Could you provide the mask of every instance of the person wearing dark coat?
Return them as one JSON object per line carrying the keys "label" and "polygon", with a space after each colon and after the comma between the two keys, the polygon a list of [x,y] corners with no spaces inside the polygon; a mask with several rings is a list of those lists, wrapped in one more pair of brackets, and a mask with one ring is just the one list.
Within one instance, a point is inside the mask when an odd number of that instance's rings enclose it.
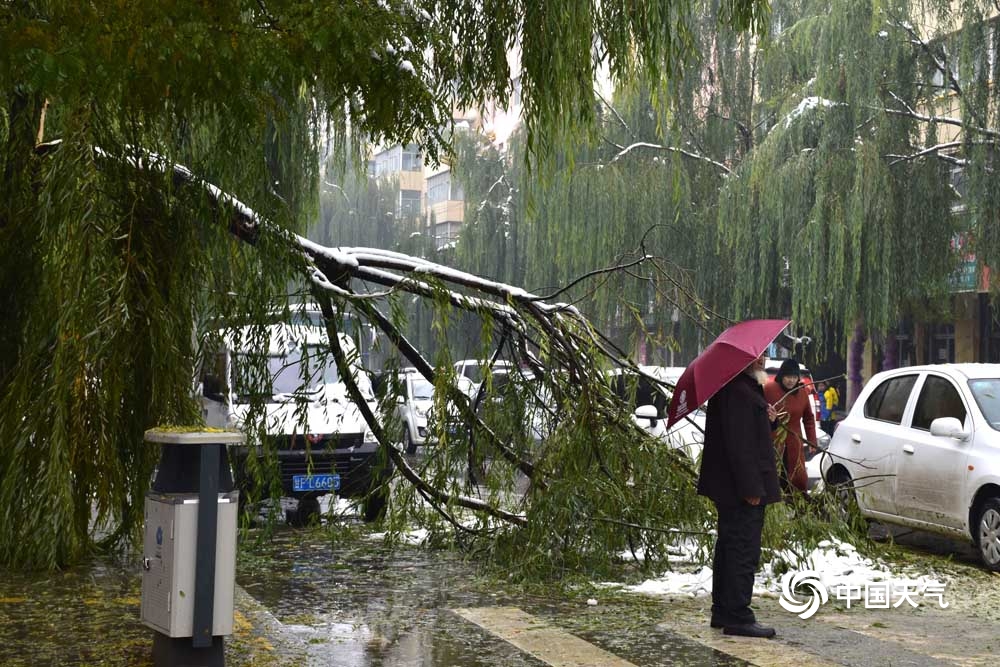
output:
{"label": "person wearing dark coat", "polygon": [[765,399],[762,384],[766,377],[764,370],[765,357],[761,356],[711,398],[707,407],[704,445],[697,489],[699,494],[709,497],[717,508],[718,522],[713,564],[713,598],[711,624],[713,628],[723,628],[724,634],[768,638],[776,634],[774,629],[759,624],[750,606],[755,574],[760,562],[762,533],[766,505],[781,500],[772,433],[777,417],[776,412]]}

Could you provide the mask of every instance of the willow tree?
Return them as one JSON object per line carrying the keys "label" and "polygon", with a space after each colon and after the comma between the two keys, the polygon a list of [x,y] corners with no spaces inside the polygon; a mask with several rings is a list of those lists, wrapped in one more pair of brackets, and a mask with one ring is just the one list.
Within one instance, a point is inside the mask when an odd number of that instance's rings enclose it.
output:
{"label": "willow tree", "polygon": [[[0,5],[0,202],[0,303],[8,323],[0,337],[0,562],[8,565],[49,567],[72,561],[88,551],[94,526],[110,527],[112,540],[134,532],[155,453],[142,443],[142,430],[157,423],[195,420],[190,394],[197,322],[222,313],[263,314],[284,291],[296,266],[280,243],[239,244],[217,224],[217,204],[136,166],[175,160],[245,202],[258,215],[285,229],[302,229],[315,207],[317,153],[330,141],[345,160],[366,142],[417,143],[435,160],[445,145],[441,119],[450,118],[453,105],[476,106],[488,99],[505,99],[511,86],[505,50],[519,40],[529,153],[543,156],[592,125],[596,113],[589,87],[597,67],[605,62],[616,81],[630,80],[640,73],[676,75],[692,49],[690,36],[696,8],[690,0],[640,4],[608,2],[577,3],[556,11],[544,3],[466,1],[320,3],[291,0],[198,3],[17,1]],[[763,26],[765,3],[755,0],[728,0],[723,21],[737,29]]]}
{"label": "willow tree", "polygon": [[[780,0],[773,2],[767,29],[755,36],[718,28],[719,2],[701,2],[689,36],[701,58],[671,79],[641,80],[616,88],[614,99],[601,101],[601,136],[569,159],[578,167],[553,183],[527,183],[545,193],[538,211],[524,223],[530,243],[524,250],[527,283],[559,271],[549,260],[566,248],[591,262],[607,248],[623,249],[658,219],[666,232],[646,246],[653,255],[677,257],[704,301],[721,319],[788,315],[812,335],[825,331],[868,334],[892,329],[905,316],[941,316],[949,309],[953,275],[961,255],[975,253],[981,266],[994,266],[998,258],[998,181],[993,161],[998,139],[996,73],[997,31],[994,2],[896,2]],[[597,321],[607,321],[612,314],[597,301],[592,304]]]}
{"label": "willow tree", "polygon": [[704,257],[698,246],[709,243],[692,214],[695,198],[681,172],[679,156],[618,155],[622,142],[659,141],[646,86],[623,85],[615,95],[615,108],[608,106],[603,112],[596,137],[556,159],[543,180],[521,167],[524,145],[516,136],[506,155],[484,139],[468,140],[455,165],[466,195],[466,220],[458,245],[459,265],[468,270],[508,279],[543,294],[554,294],[575,304],[621,347],[644,353],[648,361],[669,357],[669,350],[687,342],[686,354],[695,353],[699,332],[704,340],[723,328],[723,322],[704,309],[697,283],[715,283],[715,265],[696,262]]}
{"label": "willow tree", "polygon": [[[739,49],[718,49],[698,81],[680,83],[688,103],[673,117],[698,137],[715,115],[730,118],[741,138],[728,151],[708,153],[731,166],[735,174],[721,182],[715,220],[722,255],[738,277],[727,294],[718,294],[717,305],[729,314],[786,313],[814,332],[829,324],[842,331],[878,332],[893,328],[902,317],[946,313],[959,253],[975,253],[984,267],[996,262],[996,176],[992,164],[997,138],[995,72],[996,35],[993,2],[886,2],[774,2],[771,28],[747,54]],[[713,68],[721,69],[727,67],[752,73],[741,90],[728,95],[723,88],[706,84]],[[689,113],[705,97],[718,99],[726,112],[707,105],[703,115]]]}

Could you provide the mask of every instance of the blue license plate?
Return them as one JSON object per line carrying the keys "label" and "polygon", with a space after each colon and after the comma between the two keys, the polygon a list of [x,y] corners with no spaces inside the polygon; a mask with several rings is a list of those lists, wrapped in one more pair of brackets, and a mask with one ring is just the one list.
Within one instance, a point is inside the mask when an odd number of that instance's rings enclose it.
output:
{"label": "blue license plate", "polygon": [[292,479],[293,483],[293,491],[297,492],[302,491],[338,490],[340,487],[340,478],[339,474],[319,474],[317,475],[294,475]]}

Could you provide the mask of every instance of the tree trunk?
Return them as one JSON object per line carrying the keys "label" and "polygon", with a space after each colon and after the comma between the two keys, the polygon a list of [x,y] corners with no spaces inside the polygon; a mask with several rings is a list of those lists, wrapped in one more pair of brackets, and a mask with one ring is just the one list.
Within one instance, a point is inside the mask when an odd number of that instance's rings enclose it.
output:
{"label": "tree trunk", "polygon": [[863,388],[863,378],[862,374],[865,345],[867,341],[862,318],[856,321],[854,332],[848,347],[848,381],[847,386],[846,409],[850,410]]}

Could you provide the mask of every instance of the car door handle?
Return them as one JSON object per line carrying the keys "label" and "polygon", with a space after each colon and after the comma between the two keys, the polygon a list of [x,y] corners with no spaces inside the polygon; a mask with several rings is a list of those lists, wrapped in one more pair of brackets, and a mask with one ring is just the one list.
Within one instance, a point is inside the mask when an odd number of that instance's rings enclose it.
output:
{"label": "car door handle", "polygon": [[860,443],[861,441],[861,436],[858,434],[852,434],[851,438],[852,442],[856,443]]}
{"label": "car door handle", "polygon": [[910,455],[914,454],[914,450],[915,451],[913,446],[909,444],[904,444],[902,447],[903,452]]}

